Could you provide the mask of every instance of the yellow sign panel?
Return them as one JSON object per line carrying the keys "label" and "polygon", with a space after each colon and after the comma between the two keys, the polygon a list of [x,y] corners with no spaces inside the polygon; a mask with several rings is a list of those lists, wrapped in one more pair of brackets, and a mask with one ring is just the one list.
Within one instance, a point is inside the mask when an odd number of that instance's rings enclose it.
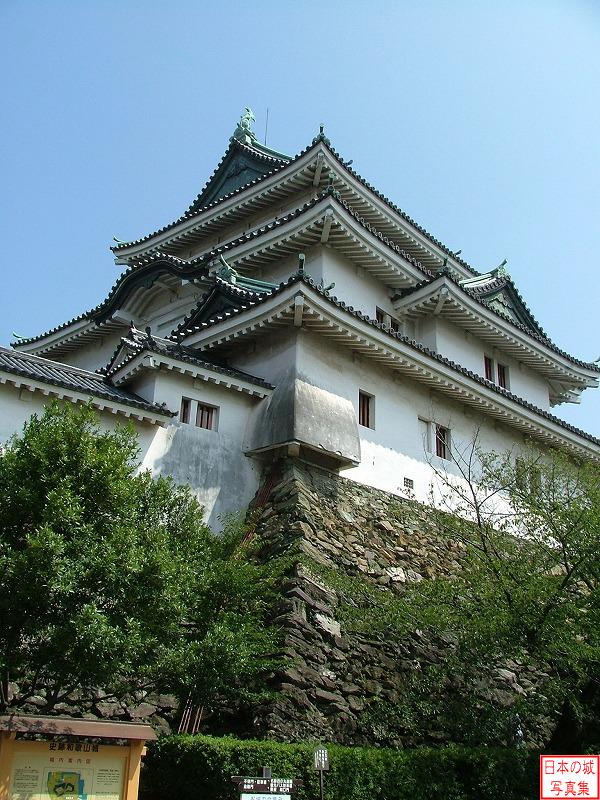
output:
{"label": "yellow sign panel", "polygon": [[122,800],[123,795],[126,755],[120,756],[115,754],[116,747],[98,745],[86,752],[68,745],[59,745],[55,743],[39,742],[35,749],[28,747],[25,752],[16,751],[13,758],[9,800]]}

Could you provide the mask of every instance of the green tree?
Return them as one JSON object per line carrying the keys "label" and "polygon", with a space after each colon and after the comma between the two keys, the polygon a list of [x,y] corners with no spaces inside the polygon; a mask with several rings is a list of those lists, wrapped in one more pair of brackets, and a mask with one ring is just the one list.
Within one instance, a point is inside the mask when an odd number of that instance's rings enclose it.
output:
{"label": "green tree", "polygon": [[251,564],[240,552],[238,534],[234,531],[223,537],[214,536],[202,521],[202,509],[188,488],[139,470],[136,433],[129,427],[102,430],[92,409],[52,404],[41,417],[33,416],[20,436],[13,437],[0,454],[0,702],[3,707],[19,705],[41,692],[48,712],[76,689],[81,698],[101,687],[118,698],[139,689],[170,691],[208,708],[252,690],[257,677],[270,666],[273,637],[262,621],[271,598],[272,581],[267,568]]}
{"label": "green tree", "polygon": [[451,635],[457,647],[450,649],[446,668],[467,677],[462,690],[467,693],[490,665],[500,665],[508,659],[537,665],[549,675],[543,692],[517,704],[523,718],[545,712],[557,721],[550,743],[557,747],[584,747],[600,739],[597,720],[600,707],[600,468],[596,462],[573,460],[560,452],[534,453],[525,456],[482,454],[475,445],[453,455],[459,477],[439,471],[433,493],[439,526],[447,536],[464,546],[463,570],[452,578],[419,583],[406,597],[411,614],[439,635]]}

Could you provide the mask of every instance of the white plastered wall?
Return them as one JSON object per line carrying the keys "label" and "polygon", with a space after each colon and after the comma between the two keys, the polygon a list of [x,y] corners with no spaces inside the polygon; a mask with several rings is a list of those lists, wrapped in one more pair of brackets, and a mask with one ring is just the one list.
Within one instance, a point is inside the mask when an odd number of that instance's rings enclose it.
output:
{"label": "white plastered wall", "polygon": [[[0,407],[3,411],[0,415],[0,443],[4,443],[14,434],[21,434],[25,424],[33,414],[42,415],[46,406],[53,400],[39,391],[31,391],[26,388],[18,388],[10,384],[0,384]],[[113,430],[117,424],[133,424],[138,436],[141,456],[157,447],[156,442],[160,440],[164,432],[160,426],[133,420],[127,420],[123,415],[115,415],[108,411],[97,411],[100,426],[105,430]],[[67,399],[61,402],[70,403]]]}
{"label": "white plastered wall", "polygon": [[151,392],[154,403],[166,403],[170,410],[179,410],[183,396],[192,399],[192,412],[195,413],[194,401],[217,407],[217,430],[208,430],[195,426],[193,416],[189,423],[181,423],[176,419],[161,431],[144,453],[142,465],[157,475],[171,475],[176,483],[188,484],[204,507],[206,520],[215,531],[223,527],[222,515],[243,513],[258,489],[260,474],[259,464],[242,453],[248,416],[256,405],[264,401],[244,393],[218,386],[203,380],[173,372],[153,371],[145,374],[138,382],[130,384],[128,388],[147,397]]}
{"label": "white plastered wall", "polygon": [[435,476],[434,468],[459,474],[453,463],[426,452],[419,423],[419,418],[450,428],[453,451],[457,454],[467,449],[477,435],[478,443],[484,450],[502,452],[523,447],[523,438],[519,433],[475,413],[464,406],[436,393],[408,378],[394,377],[393,373],[375,366],[369,360],[356,356],[344,348],[332,346],[324,347],[320,338],[304,332],[298,340],[298,368],[319,386],[351,399],[358,413],[358,394],[361,389],[374,397],[374,429],[359,426],[361,445],[361,464],[345,471],[345,476],[362,483],[397,494],[405,494],[404,477],[414,481],[414,496],[421,501],[427,501],[431,483]]}
{"label": "white plastered wall", "polygon": [[43,357],[63,363],[72,365],[92,372],[106,365],[111,357],[114,353],[122,337],[126,332],[125,326],[122,332],[107,333],[102,338],[87,343],[83,343],[76,349],[57,356],[53,355],[52,350]]}
{"label": "white plastered wall", "polygon": [[335,249],[328,247],[321,248],[322,276],[325,286],[335,283],[335,287],[331,291],[332,295],[365,314],[372,319],[376,318],[376,307],[395,317],[389,289],[382,283],[365,270],[357,266]]}
{"label": "white plastered wall", "polygon": [[[509,390],[518,396],[545,410],[549,410],[549,387],[545,378],[517,360],[442,317],[437,319],[429,317],[419,321],[418,330],[428,331],[429,336],[422,338],[422,342],[447,358],[484,377],[484,355],[490,356],[494,361],[495,369],[498,362],[508,367]],[[434,347],[428,342],[433,340]],[[429,332],[434,328],[434,333]]]}
{"label": "white plastered wall", "polygon": [[[223,523],[222,515],[243,513],[257,490],[260,477],[259,465],[253,460],[244,456],[242,451],[247,419],[251,409],[262,400],[185,376],[155,372],[151,378],[141,381],[138,390],[155,396],[157,402],[166,402],[170,409],[179,409],[182,395],[218,407],[218,430],[210,431],[175,420],[162,427],[132,420],[139,438],[141,468],[151,470],[154,475],[170,475],[178,484],[188,484],[205,509],[205,518],[213,530],[221,530]],[[14,433],[20,433],[25,423],[33,413],[41,415],[49,399],[40,392],[32,392],[6,384],[0,386],[0,442],[5,442]],[[99,412],[100,425],[108,430],[127,421],[123,416],[116,416],[108,412]]]}

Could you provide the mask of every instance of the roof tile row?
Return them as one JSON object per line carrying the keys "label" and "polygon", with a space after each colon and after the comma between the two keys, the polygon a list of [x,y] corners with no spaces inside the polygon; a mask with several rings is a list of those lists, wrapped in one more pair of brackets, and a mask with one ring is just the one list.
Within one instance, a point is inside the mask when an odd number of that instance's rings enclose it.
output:
{"label": "roof tile row", "polygon": [[80,393],[90,395],[157,414],[168,418],[174,415],[165,406],[147,402],[138,396],[111,384],[105,376],[29,354],[17,353],[7,348],[0,347],[0,371],[26,379],[37,381]]}

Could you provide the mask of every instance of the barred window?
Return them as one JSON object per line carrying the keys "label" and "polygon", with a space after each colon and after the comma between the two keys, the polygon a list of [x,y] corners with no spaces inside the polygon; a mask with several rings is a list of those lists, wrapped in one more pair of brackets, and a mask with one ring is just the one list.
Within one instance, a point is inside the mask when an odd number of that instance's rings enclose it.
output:
{"label": "barred window", "polygon": [[436,455],[441,458],[446,459],[450,459],[450,430],[440,425],[435,425],[435,433]]}
{"label": "barred window", "polygon": [[485,378],[490,381],[494,383],[494,366],[493,359],[485,354],[484,359]]}
{"label": "barred window", "polygon": [[359,391],[359,425],[374,429],[374,396],[362,391]]}
{"label": "barred window", "polygon": [[196,417],[196,426],[210,430],[216,430],[216,409],[214,406],[198,403]]}
{"label": "barred window", "polygon": [[508,388],[508,369],[505,365],[498,363],[497,366],[498,381],[498,385],[503,388]]}
{"label": "barred window", "polygon": [[191,399],[186,397],[182,397],[181,403],[180,414],[180,421],[183,423],[189,423],[191,414]]}

